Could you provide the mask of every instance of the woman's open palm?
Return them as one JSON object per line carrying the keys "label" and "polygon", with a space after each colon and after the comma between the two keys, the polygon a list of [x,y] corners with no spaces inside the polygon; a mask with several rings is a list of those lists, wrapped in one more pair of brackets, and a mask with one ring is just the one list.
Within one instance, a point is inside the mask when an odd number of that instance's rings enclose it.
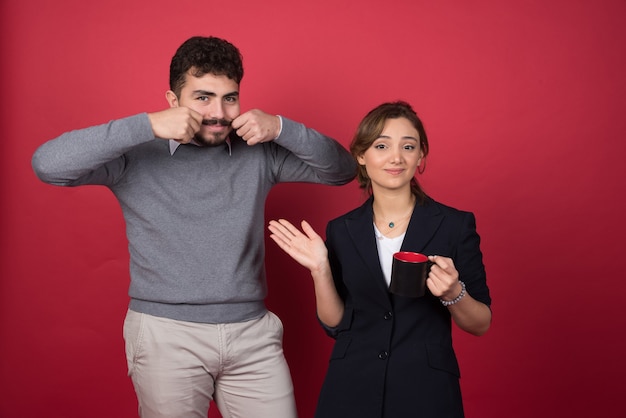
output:
{"label": "woman's open palm", "polygon": [[280,219],[270,221],[268,228],[271,233],[270,238],[284,251],[296,261],[313,272],[314,271],[327,268],[328,260],[328,253],[323,240],[305,220],[301,222],[303,233],[287,220]]}

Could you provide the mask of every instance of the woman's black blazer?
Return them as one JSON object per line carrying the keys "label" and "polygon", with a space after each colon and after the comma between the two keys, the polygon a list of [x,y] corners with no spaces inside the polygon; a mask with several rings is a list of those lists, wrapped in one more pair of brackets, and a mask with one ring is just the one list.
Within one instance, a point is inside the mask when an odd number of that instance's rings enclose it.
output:
{"label": "woman's black blazer", "polygon": [[[326,240],[335,285],[345,304],[344,317],[336,328],[325,328],[336,341],[332,352],[326,377],[320,394],[316,415],[320,418],[377,418],[430,417],[435,418],[464,417],[459,383],[460,371],[452,345],[451,317],[447,308],[429,292],[422,298],[399,297],[390,293],[380,266],[373,224],[372,197],[360,207],[330,222],[327,227]],[[428,198],[423,205],[416,205],[400,250],[451,257],[470,295],[489,306],[491,302],[473,213],[456,210]]]}

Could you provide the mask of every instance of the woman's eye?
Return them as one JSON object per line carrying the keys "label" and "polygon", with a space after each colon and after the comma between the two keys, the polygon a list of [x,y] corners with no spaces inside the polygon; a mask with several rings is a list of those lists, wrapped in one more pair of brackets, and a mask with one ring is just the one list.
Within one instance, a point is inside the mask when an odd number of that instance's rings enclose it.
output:
{"label": "woman's eye", "polygon": [[378,144],[373,147],[376,149],[384,149],[385,147],[385,145],[383,144]]}

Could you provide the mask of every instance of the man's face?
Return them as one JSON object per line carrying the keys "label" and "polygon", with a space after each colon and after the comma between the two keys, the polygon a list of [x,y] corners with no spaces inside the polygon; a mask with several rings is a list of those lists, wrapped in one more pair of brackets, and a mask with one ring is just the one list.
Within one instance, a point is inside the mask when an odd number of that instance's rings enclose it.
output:
{"label": "man's face", "polygon": [[232,129],[230,123],[240,114],[239,93],[239,85],[233,80],[223,75],[206,74],[200,77],[196,77],[187,72],[185,83],[180,93],[180,97],[170,101],[170,106],[186,106],[202,115],[203,121],[201,128],[196,134],[194,138],[197,143],[204,146],[213,146],[221,144],[225,141]]}

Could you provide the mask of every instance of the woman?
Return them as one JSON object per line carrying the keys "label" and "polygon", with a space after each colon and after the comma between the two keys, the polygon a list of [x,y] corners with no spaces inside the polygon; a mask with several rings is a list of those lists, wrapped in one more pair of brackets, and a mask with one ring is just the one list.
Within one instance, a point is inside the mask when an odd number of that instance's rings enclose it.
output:
{"label": "woman", "polygon": [[[473,214],[442,205],[426,195],[415,178],[416,171],[421,174],[429,148],[427,137],[422,123],[409,104],[402,102],[382,104],[368,113],[359,126],[349,149],[359,165],[358,177],[359,185],[370,193],[369,199],[360,207],[330,222],[326,234],[326,244],[305,220],[301,223],[303,233],[286,220],[271,221],[269,227],[272,239],[289,255],[311,271],[316,295],[316,306],[319,319],[329,335],[336,339],[325,380],[319,397],[316,418],[345,418],[464,417],[459,381],[459,367],[452,347],[451,318],[463,331],[482,336],[488,329],[491,321],[490,298]],[[427,253],[432,264],[426,283],[428,291],[425,296],[417,298],[399,296],[389,292],[392,254],[400,250]]]}

